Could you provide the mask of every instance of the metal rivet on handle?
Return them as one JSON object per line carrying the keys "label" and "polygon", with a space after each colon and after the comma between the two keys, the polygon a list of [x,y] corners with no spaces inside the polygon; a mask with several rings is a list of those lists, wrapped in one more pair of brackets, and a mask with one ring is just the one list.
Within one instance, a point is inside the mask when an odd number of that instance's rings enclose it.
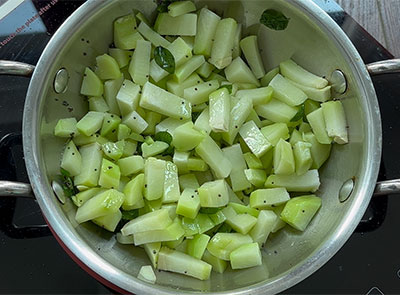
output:
{"label": "metal rivet on handle", "polygon": [[57,181],[52,181],[52,188],[58,200],[63,204],[65,204],[66,199],[63,188],[62,187]]}
{"label": "metal rivet on handle", "polygon": [[340,189],[339,192],[339,201],[341,202],[345,202],[350,196],[354,188],[354,180],[355,179],[351,178],[344,182],[344,183]]}
{"label": "metal rivet on handle", "polygon": [[55,92],[59,94],[65,92],[67,88],[69,79],[68,71],[64,68],[61,68],[56,74],[54,79],[54,83],[53,84]]}
{"label": "metal rivet on handle", "polygon": [[330,78],[330,82],[332,86],[332,88],[336,93],[341,94],[345,93],[347,89],[347,80],[344,74],[341,70],[336,70],[334,71],[333,71]]}

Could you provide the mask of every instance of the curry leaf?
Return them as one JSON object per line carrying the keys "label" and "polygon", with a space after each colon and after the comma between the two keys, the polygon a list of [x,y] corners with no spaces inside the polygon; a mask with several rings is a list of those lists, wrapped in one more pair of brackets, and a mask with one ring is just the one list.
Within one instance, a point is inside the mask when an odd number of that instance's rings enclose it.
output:
{"label": "curry leaf", "polygon": [[157,133],[156,133],[154,137],[154,141],[160,141],[164,142],[168,144],[171,144],[172,140],[172,137],[170,133],[166,131],[161,131]]}
{"label": "curry leaf", "polygon": [[174,57],[171,52],[167,49],[161,46],[159,46],[155,48],[154,53],[154,58],[156,62],[160,67],[166,71],[171,74],[173,74],[175,70],[175,62]]}
{"label": "curry leaf", "polygon": [[131,220],[137,217],[138,217],[139,213],[139,210],[138,209],[134,209],[132,210],[127,211],[123,210],[121,211],[122,215],[122,219],[125,220]]}
{"label": "curry leaf", "polygon": [[285,16],[282,12],[272,9],[266,9],[261,16],[260,21],[261,24],[263,24],[269,28],[275,30],[283,30],[287,28],[290,19]]}
{"label": "curry leaf", "polygon": [[75,186],[74,187],[73,181],[68,171],[62,168],[60,170],[61,176],[60,174],[59,178],[61,182],[61,186],[66,197],[70,197],[74,195],[79,192]]}
{"label": "curry leaf", "polygon": [[300,107],[300,109],[298,111],[290,121],[291,122],[295,122],[303,118],[305,113],[305,107],[303,103]]}

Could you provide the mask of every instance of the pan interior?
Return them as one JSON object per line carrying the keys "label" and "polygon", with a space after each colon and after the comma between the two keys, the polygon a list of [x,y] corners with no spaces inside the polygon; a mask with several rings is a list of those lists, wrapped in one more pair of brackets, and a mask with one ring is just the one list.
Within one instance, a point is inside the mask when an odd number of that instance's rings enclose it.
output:
{"label": "pan interior", "polygon": [[[367,93],[362,88],[362,79],[356,75],[350,56],[345,57],[344,49],[337,40],[327,33],[329,29],[322,26],[307,11],[293,1],[197,1],[197,8],[205,5],[225,17],[233,17],[243,25],[244,34],[257,34],[262,52],[265,69],[270,70],[284,60],[291,58],[310,71],[328,78],[335,69],[341,69],[346,75],[349,85],[347,92],[341,96],[348,120],[350,144],[340,146],[334,144],[330,159],[321,170],[321,188],[317,193],[323,200],[322,208],[304,233],[300,233],[287,226],[269,239],[263,252],[263,265],[256,268],[238,271],[229,270],[223,274],[213,273],[211,279],[204,282],[174,274],[165,272],[157,272],[157,286],[188,291],[229,291],[262,283],[267,290],[285,276],[300,276],[303,269],[314,263],[314,270],[322,264],[314,254],[327,248],[329,251],[320,255],[332,256],[337,249],[330,249],[338,236],[351,234],[345,231],[352,230],[362,214],[358,209],[364,210],[370,196],[363,193],[362,182],[366,177],[368,151],[371,129],[365,122],[371,120]],[[58,174],[61,155],[65,140],[53,136],[54,127],[59,119],[73,116],[80,118],[88,111],[87,100],[79,93],[84,67],[94,65],[96,56],[106,52],[112,41],[112,23],[115,18],[126,14],[132,9],[137,9],[153,20],[156,6],[152,1],[108,1],[99,3],[95,11],[88,12],[89,18],[78,22],[75,28],[63,42],[63,47],[52,62],[51,69],[48,73],[39,109],[41,164],[48,178],[46,182],[50,191],[49,181]],[[61,205],[52,193],[39,198],[45,198],[45,202],[55,207],[54,213],[61,224],[71,232],[75,239],[84,241],[87,253],[98,255],[122,272],[134,282],[141,266],[150,264],[142,248],[118,244],[113,235],[89,223],[78,225],[74,220],[75,209],[71,202]],[[259,24],[260,14],[267,8],[272,8],[282,11],[290,20],[288,28],[283,31],[273,31]],[[67,92],[56,95],[52,86],[54,76],[59,68],[67,68],[70,77]],[[337,193],[343,182],[352,177],[356,178],[356,186],[348,201],[340,204]],[[106,278],[112,281],[117,274],[110,272]],[[125,287],[129,290],[129,281]],[[380,152],[379,142],[377,148]]]}

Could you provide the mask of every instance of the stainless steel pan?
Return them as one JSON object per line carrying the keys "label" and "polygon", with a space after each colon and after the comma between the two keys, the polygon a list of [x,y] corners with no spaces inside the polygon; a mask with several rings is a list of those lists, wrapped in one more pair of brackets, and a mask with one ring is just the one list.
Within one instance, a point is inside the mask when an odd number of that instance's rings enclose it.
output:
{"label": "stainless steel pan", "polygon": [[[112,39],[112,23],[115,18],[125,14],[133,8],[140,10],[150,18],[154,17],[155,4],[151,1],[104,1],[96,0],[85,3],[61,26],[46,47],[36,67],[5,61],[0,61],[0,73],[32,76],[25,104],[23,123],[23,140],[25,161],[31,185],[0,181],[0,195],[16,196],[30,194],[31,187],[45,217],[54,234],[72,257],[96,277],[117,288],[138,294],[173,294],[203,291],[212,293],[247,294],[278,293],[301,281],[321,267],[339,250],[352,233],[363,215],[373,194],[377,195],[400,192],[400,179],[376,184],[381,155],[382,136],[380,114],[375,92],[369,74],[389,73],[400,69],[400,60],[386,61],[366,66],[349,40],[335,22],[310,0],[220,1],[197,1],[198,7],[205,5],[221,14],[234,17],[242,23],[247,30],[258,34],[266,69],[277,66],[280,61],[291,57],[308,69],[331,80],[340,93],[341,83],[345,92],[336,96],[343,102],[348,120],[350,144],[333,147],[331,157],[321,171],[321,187],[317,194],[323,198],[322,208],[309,227],[303,234],[287,227],[270,240],[263,252],[263,265],[257,268],[220,274],[214,273],[209,281],[201,281],[166,272],[157,272],[157,282],[154,286],[135,279],[141,266],[149,263],[143,249],[117,244],[112,235],[91,224],[78,225],[74,220],[74,206],[68,201],[63,205],[56,199],[50,183],[58,171],[64,141],[53,136],[53,129],[58,119],[72,116],[81,116],[88,110],[79,91],[83,71],[86,66],[93,65],[95,56],[106,51]],[[291,19],[286,31],[272,31],[257,24],[261,13],[265,8],[274,8],[281,11]],[[63,105],[63,101],[67,102],[70,109]]]}

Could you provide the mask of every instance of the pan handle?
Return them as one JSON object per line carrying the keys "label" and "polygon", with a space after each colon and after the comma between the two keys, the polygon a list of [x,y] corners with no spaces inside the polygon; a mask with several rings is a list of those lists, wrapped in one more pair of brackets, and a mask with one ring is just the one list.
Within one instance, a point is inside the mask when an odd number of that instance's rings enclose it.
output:
{"label": "pan handle", "polygon": [[383,196],[391,194],[396,194],[400,193],[400,179],[393,179],[395,180],[390,180],[377,182],[373,195],[374,196]]}
{"label": "pan handle", "polygon": [[[400,59],[390,59],[371,63],[366,65],[367,69],[371,76],[374,76],[383,74],[387,74],[400,73]],[[375,190],[373,196],[383,196],[391,194],[395,194],[400,193],[400,179],[396,179],[392,180],[382,181],[376,184]]]}
{"label": "pan handle", "polygon": [[9,181],[0,181],[0,196],[13,197],[35,198],[32,191],[31,185],[29,184],[19,182]]}
{"label": "pan handle", "polygon": [[400,73],[400,59],[388,59],[390,60],[385,60],[371,63],[366,65],[367,69],[371,76],[373,76],[383,74]]}
{"label": "pan handle", "polygon": [[35,66],[30,64],[20,62],[5,60],[0,60],[0,75],[12,75],[30,77],[32,74],[35,68]]}

